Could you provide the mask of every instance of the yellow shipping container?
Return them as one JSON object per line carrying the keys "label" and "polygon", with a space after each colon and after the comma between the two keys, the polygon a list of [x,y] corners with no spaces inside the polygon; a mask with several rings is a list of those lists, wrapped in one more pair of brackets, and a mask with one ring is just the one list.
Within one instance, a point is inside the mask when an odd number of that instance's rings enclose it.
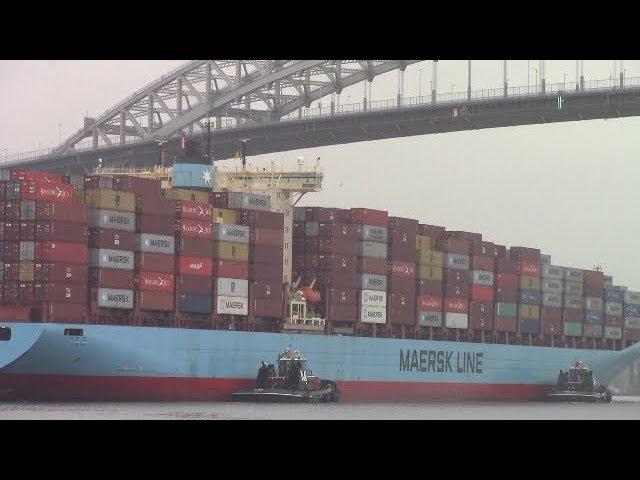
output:
{"label": "yellow shipping container", "polygon": [[87,206],[93,208],[111,210],[130,212],[134,212],[136,204],[135,193],[118,191],[106,189],[89,189],[85,191],[85,199]]}
{"label": "yellow shipping container", "polygon": [[187,189],[172,188],[164,190],[165,197],[174,200],[189,201],[207,203],[209,202],[209,193],[204,191],[189,190]]}
{"label": "yellow shipping container", "polygon": [[418,278],[425,280],[443,280],[443,268],[435,266],[424,265],[420,264],[418,270]]}
{"label": "yellow shipping container", "polygon": [[519,288],[526,290],[540,290],[541,286],[541,282],[540,278],[536,277],[526,276],[520,276],[519,279]]}
{"label": "yellow shipping container", "polygon": [[423,265],[429,265],[439,267],[443,267],[443,253],[438,251],[430,250],[422,250],[418,249],[416,253],[417,253],[417,263]]}
{"label": "yellow shipping container", "polygon": [[34,261],[19,261],[19,281],[33,281],[35,273]]}
{"label": "yellow shipping container", "polygon": [[540,307],[536,305],[528,305],[520,304],[518,310],[518,318],[529,319],[540,319]]}
{"label": "yellow shipping container", "polygon": [[418,250],[432,250],[435,245],[434,241],[433,241],[432,237],[421,235],[417,235],[416,238],[416,246]]}
{"label": "yellow shipping container", "polygon": [[213,223],[232,224],[236,224],[236,211],[234,210],[218,208],[213,208],[212,213]]}
{"label": "yellow shipping container", "polygon": [[213,258],[216,258],[224,260],[243,261],[244,262],[248,261],[249,255],[249,244],[241,244],[233,242],[213,242]]}

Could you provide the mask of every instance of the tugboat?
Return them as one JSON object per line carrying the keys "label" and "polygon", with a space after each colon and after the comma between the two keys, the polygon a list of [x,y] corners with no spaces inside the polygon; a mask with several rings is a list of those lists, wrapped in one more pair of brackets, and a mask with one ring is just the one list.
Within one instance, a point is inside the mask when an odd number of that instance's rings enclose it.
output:
{"label": "tugboat", "polygon": [[289,346],[280,356],[278,360],[278,372],[276,373],[274,365],[263,361],[256,378],[256,387],[252,390],[235,392],[232,397],[233,401],[242,402],[275,402],[298,403],[339,402],[339,393],[335,382],[324,380],[312,375],[311,370],[307,370],[307,361],[300,353]]}
{"label": "tugboat", "polygon": [[584,366],[579,359],[572,365],[567,372],[560,371],[556,385],[551,393],[546,395],[546,399],[550,401],[554,401],[604,403],[610,403],[612,400],[612,392],[605,386],[598,383],[593,376],[593,372]]}

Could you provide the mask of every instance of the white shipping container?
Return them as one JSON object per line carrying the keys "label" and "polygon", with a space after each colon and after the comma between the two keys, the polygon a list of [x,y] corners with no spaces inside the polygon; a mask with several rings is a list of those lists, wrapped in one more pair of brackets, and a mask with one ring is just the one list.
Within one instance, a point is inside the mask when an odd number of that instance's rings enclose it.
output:
{"label": "white shipping container", "polygon": [[445,315],[445,327],[449,328],[468,329],[468,314],[458,313],[453,313],[447,312]]}
{"label": "white shipping container", "polygon": [[564,275],[564,268],[560,266],[550,265],[542,265],[542,278],[559,280],[563,279]]}
{"label": "white shipping container", "polygon": [[248,298],[244,297],[220,296],[215,296],[216,313],[220,314],[247,315],[248,313]]}
{"label": "white shipping container", "polygon": [[168,254],[175,254],[175,237],[162,235],[144,233],[136,235],[136,246],[137,250],[144,252]]}
{"label": "white shipping container", "polygon": [[419,311],[419,325],[421,326],[442,327],[442,312],[426,311]]}
{"label": "white shipping container", "polygon": [[627,328],[636,329],[640,329],[640,317],[625,317],[625,327]]}
{"label": "white shipping container", "polygon": [[89,249],[89,265],[94,267],[115,269],[132,270],[134,269],[134,252],[130,251],[106,249]]}
{"label": "white shipping container", "polygon": [[305,232],[307,237],[314,237],[318,236],[319,230],[319,222],[306,222],[305,227]]}
{"label": "white shipping container", "polygon": [[542,299],[542,305],[552,307],[562,307],[562,296],[560,293],[550,292],[543,292]]}
{"label": "white shipping container", "polygon": [[249,226],[238,225],[216,224],[214,231],[215,233],[214,240],[225,242],[249,243]]}
{"label": "white shipping container", "polygon": [[386,323],[386,307],[373,307],[363,306],[361,309],[361,313],[360,318],[363,323]]}
{"label": "white shipping container", "polygon": [[101,288],[100,288],[98,290],[98,306],[108,308],[133,309],[133,290]]}
{"label": "white shipping container", "polygon": [[473,283],[479,285],[492,286],[494,283],[494,276],[493,272],[477,270],[474,270],[472,273]]}
{"label": "white shipping container", "polygon": [[564,290],[565,294],[570,295],[582,295],[583,293],[583,283],[581,282],[576,282],[568,280],[564,282]]}
{"label": "white shipping container", "polygon": [[556,293],[561,294],[563,290],[563,281],[555,279],[544,279],[541,283],[541,288],[542,292]]}
{"label": "white shipping container", "polygon": [[584,307],[583,297],[579,295],[565,295],[563,299],[563,306],[566,308],[583,309]]}
{"label": "white shipping container", "polygon": [[35,200],[23,200],[20,204],[20,220],[35,220]]}
{"label": "white shipping container", "polygon": [[582,283],[584,278],[583,271],[580,269],[572,268],[568,267],[564,267],[564,276],[565,280]]}
{"label": "white shipping container", "polygon": [[131,212],[125,212],[100,209],[89,209],[89,225],[93,227],[131,231],[135,231],[135,213]]}
{"label": "white shipping container", "polygon": [[361,305],[369,307],[380,307],[385,308],[387,303],[387,293],[379,291],[371,290],[362,290],[361,295]]}
{"label": "white shipping container", "polygon": [[625,291],[624,302],[627,304],[633,304],[640,305],[640,292],[629,291]]}
{"label": "white shipping container", "polygon": [[385,259],[387,258],[387,244],[377,242],[363,241],[359,243],[359,256],[364,257],[382,258]]}
{"label": "white shipping container", "polygon": [[617,316],[622,316],[623,314],[623,303],[605,302],[605,313],[606,315]]}
{"label": "white shipping container", "polygon": [[612,327],[608,326],[604,328],[604,337],[608,339],[614,339],[618,340],[622,338],[622,328],[620,327]]}
{"label": "white shipping container", "polygon": [[603,307],[603,303],[601,299],[596,297],[586,297],[584,298],[585,304],[585,308],[588,310],[602,312]]}
{"label": "white shipping container", "polygon": [[365,225],[358,226],[358,237],[360,240],[377,242],[384,243],[388,243],[388,229],[384,227],[369,225]]}
{"label": "white shipping container", "polygon": [[470,261],[469,257],[470,256],[466,255],[447,253],[445,256],[445,267],[448,268],[468,270]]}
{"label": "white shipping container", "polygon": [[361,288],[364,290],[372,290],[385,291],[386,293],[387,287],[387,278],[385,275],[367,274],[361,274]]}
{"label": "white shipping container", "polygon": [[550,265],[551,261],[551,257],[550,255],[542,254],[540,256],[540,263],[545,266]]}
{"label": "white shipping container", "polygon": [[215,284],[216,293],[218,296],[239,297],[248,297],[248,280],[244,279],[226,278],[219,277],[214,280]]}
{"label": "white shipping container", "polygon": [[20,241],[20,260],[34,260],[35,250],[35,243],[32,241]]}

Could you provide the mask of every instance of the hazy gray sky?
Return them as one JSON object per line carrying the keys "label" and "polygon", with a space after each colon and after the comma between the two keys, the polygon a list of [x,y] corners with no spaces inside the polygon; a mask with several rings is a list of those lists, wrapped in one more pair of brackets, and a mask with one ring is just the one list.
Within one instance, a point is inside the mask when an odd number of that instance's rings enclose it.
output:
{"label": "hazy gray sky", "polygon": [[[389,210],[390,214],[415,218],[452,229],[479,232],[490,242],[536,247],[551,255],[553,264],[584,268],[599,264],[619,284],[640,290],[640,257],[638,253],[640,189],[640,118],[629,118],[517,127],[430,135],[326,147],[255,157],[253,163],[272,159],[294,165],[296,156],[303,154],[310,161],[319,155],[326,174],[324,192],[304,197],[300,204],[345,207],[362,206]],[[85,112],[94,116],[184,61],[0,61],[0,154],[19,152],[57,144],[59,123],[64,137],[80,128]],[[438,73],[439,92],[466,91],[466,61],[441,61]],[[502,82],[502,61],[477,61],[473,62],[473,89],[498,88]],[[422,95],[426,94],[431,76],[430,61],[408,67],[405,76],[405,95],[418,94],[418,79],[422,78]],[[547,83],[575,80],[575,61],[546,61]],[[373,100],[394,98],[397,81],[394,73],[373,82]],[[613,61],[584,61],[586,79],[604,79],[613,74]],[[527,85],[527,61],[514,61],[509,64],[509,84]],[[344,90],[342,104],[361,100],[362,84]],[[640,76],[640,61],[624,61],[627,77]],[[528,80],[534,85],[538,60],[531,60]]]}

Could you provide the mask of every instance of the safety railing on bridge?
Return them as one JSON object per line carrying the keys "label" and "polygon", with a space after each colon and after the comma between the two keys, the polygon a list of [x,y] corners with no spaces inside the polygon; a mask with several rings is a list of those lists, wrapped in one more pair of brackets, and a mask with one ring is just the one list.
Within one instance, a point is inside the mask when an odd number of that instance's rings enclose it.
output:
{"label": "safety railing on bridge", "polygon": [[[351,114],[390,109],[419,107],[429,105],[439,105],[456,104],[469,101],[488,101],[504,98],[513,99],[549,95],[579,93],[589,91],[612,91],[640,87],[640,77],[624,78],[623,85],[620,84],[620,78],[614,78],[584,81],[583,89],[575,82],[566,82],[546,84],[543,93],[541,84],[511,87],[503,88],[484,89],[472,91],[470,98],[467,91],[439,93],[435,95],[435,102],[431,94],[419,96],[371,101],[354,103],[329,105],[322,101],[318,101],[318,106],[296,110],[280,119],[286,122],[317,117],[322,117]],[[39,150],[0,156],[0,167],[4,165],[16,164],[48,155],[54,150],[52,147]],[[244,126],[234,118],[223,118],[220,125],[215,125],[214,129],[231,129]],[[85,151],[95,148],[92,139],[75,144],[75,151]],[[98,141],[98,148],[109,146],[99,136]],[[164,77],[171,75],[180,70],[182,65]]]}

